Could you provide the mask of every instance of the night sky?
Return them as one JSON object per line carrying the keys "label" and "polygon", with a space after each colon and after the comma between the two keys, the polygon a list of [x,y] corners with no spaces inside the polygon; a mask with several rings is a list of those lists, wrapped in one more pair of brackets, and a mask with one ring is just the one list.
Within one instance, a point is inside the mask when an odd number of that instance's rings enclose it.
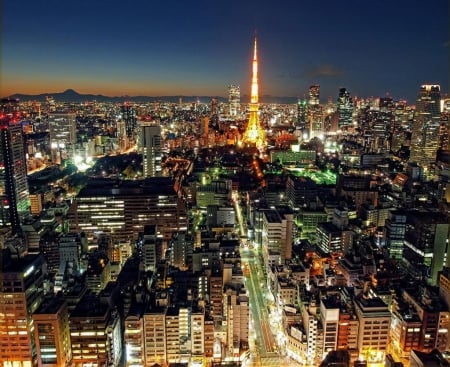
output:
{"label": "night sky", "polygon": [[251,0],[207,1],[185,0],[2,0],[1,97],[21,92],[27,94],[59,92],[71,87],[80,93],[106,94],[111,96],[134,95],[203,95],[226,96],[228,84],[240,84],[242,94],[249,94],[253,35],[256,29],[259,45],[260,67],[260,93],[278,96],[305,96],[310,84],[321,84],[321,101],[337,97],[339,87],[346,87],[352,95],[361,97],[390,95],[394,98],[414,102],[420,85],[426,83],[440,84],[443,92],[448,93],[449,71],[449,19],[448,0],[366,0],[291,0],[287,1]]}

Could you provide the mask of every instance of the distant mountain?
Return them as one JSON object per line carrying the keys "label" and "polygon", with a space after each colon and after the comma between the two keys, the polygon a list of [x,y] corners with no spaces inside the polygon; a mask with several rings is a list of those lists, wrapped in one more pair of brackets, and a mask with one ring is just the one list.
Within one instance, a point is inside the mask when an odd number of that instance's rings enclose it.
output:
{"label": "distant mountain", "polygon": [[[220,102],[227,102],[227,98],[212,96],[182,96],[184,95],[171,96],[107,96],[99,94],[81,94],[72,89],[68,89],[63,92],[44,93],[35,95],[20,94],[16,94],[6,97],[17,99],[21,101],[32,101],[45,102],[47,97],[50,96],[54,98],[56,102],[73,102],[78,103],[90,101],[120,103],[125,101],[134,102],[149,102],[160,101],[178,103],[180,98],[181,98],[183,102],[194,102],[199,99],[202,103],[209,102],[213,98],[218,98]],[[273,103],[288,104],[297,102],[297,97],[281,97],[266,95],[260,97],[260,101],[263,103]],[[247,103],[250,99],[248,95],[245,95],[240,98],[243,103]]]}

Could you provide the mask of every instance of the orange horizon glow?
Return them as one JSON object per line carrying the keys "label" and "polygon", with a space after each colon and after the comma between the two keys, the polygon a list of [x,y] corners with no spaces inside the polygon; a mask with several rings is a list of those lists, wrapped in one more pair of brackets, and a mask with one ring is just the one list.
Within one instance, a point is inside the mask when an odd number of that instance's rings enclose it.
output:
{"label": "orange horizon glow", "polygon": [[102,95],[110,97],[133,96],[176,96],[181,95],[193,96],[197,95],[218,96],[222,97],[226,95],[227,86],[222,89],[206,86],[201,83],[191,83],[188,85],[174,83],[170,82],[166,83],[158,82],[135,81],[111,80],[111,81],[74,78],[54,79],[35,77],[2,76],[2,82],[0,88],[0,97],[6,97],[17,94],[24,94],[29,95],[58,93],[63,92],[68,89],[72,89],[81,94],[87,94]]}

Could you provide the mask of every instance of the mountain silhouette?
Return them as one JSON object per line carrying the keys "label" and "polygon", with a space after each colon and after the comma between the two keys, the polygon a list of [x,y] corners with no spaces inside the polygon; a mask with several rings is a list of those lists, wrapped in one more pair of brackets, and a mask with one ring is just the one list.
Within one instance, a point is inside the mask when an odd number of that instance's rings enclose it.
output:
{"label": "mountain silhouette", "polygon": [[[182,95],[162,96],[107,96],[99,94],[81,94],[70,88],[62,92],[58,92],[44,93],[32,95],[19,93],[3,97],[4,98],[11,98],[18,99],[21,101],[30,101],[45,102],[48,97],[53,97],[56,102],[71,102],[78,103],[91,101],[120,103],[125,101],[134,102],[153,102],[158,101],[178,103],[180,98],[182,99],[183,103],[195,102],[195,101],[199,100],[203,103],[209,103],[212,98],[218,98],[220,102],[227,102],[228,98],[213,96],[186,96]],[[260,101],[263,103],[274,103],[289,104],[297,102],[297,97],[281,97],[266,95],[260,97]],[[249,102],[249,96],[243,95],[240,102],[245,103]]]}

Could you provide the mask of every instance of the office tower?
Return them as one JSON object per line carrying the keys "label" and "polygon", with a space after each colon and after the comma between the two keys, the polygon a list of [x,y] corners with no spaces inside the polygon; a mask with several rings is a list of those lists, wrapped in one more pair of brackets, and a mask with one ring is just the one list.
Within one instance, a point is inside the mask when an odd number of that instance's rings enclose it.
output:
{"label": "office tower", "polygon": [[140,131],[139,133],[138,152],[142,155],[143,169],[143,174],[144,178],[162,176],[161,165],[161,127],[153,122],[138,122]]}
{"label": "office tower", "polygon": [[329,351],[337,350],[338,333],[338,329],[340,312],[340,303],[338,299],[333,297],[328,297],[320,300],[320,316],[323,327],[324,339],[322,354],[324,358]]}
{"label": "office tower", "polygon": [[53,367],[68,366],[72,358],[69,325],[69,315],[66,301],[62,299],[51,298],[44,301],[32,316],[34,324],[36,349],[37,349],[38,363],[38,367]]}
{"label": "office tower", "polygon": [[249,112],[250,112],[248,124],[243,137],[243,142],[253,144],[259,149],[263,148],[266,144],[265,132],[260,123],[258,114],[259,108],[259,104],[258,100],[259,96],[258,85],[258,70],[257,47],[257,41],[255,36],[254,45],[254,52],[252,66],[251,100],[249,107]]}
{"label": "office tower", "polygon": [[354,299],[355,311],[359,322],[358,341],[358,345],[359,353],[365,357],[365,360],[371,359],[375,363],[381,363],[384,359],[388,344],[391,321],[391,314],[386,304],[378,297],[369,298],[361,294]]}
{"label": "office tower", "polygon": [[144,351],[143,328],[143,315],[144,303],[133,303],[131,306],[127,316],[125,317],[124,328],[124,339],[126,358],[125,362],[127,367],[136,366],[144,366]]}
{"label": "office tower", "polygon": [[64,160],[73,157],[74,147],[77,141],[76,130],[76,114],[69,112],[57,112],[49,114],[49,132],[52,156],[52,161],[59,164]]}
{"label": "office tower", "polygon": [[176,306],[167,309],[167,312],[165,320],[166,337],[167,351],[167,360],[169,363],[173,363],[179,360],[181,356],[180,353],[180,329],[179,331],[180,323],[180,318],[179,320],[180,312],[180,307]]}
{"label": "office tower", "polygon": [[449,232],[449,225],[447,216],[439,212],[424,210],[410,210],[407,214],[403,258],[404,263],[411,275],[425,279],[432,284],[437,285],[439,272],[443,270],[448,253],[447,245]]}
{"label": "office tower", "polygon": [[236,85],[230,85],[228,89],[228,98],[229,106],[230,116],[237,116],[240,112],[240,86]]}
{"label": "office tower", "polygon": [[416,102],[416,108],[414,115],[412,128],[410,161],[416,162],[425,167],[430,163],[435,161],[439,142],[440,108],[440,85],[422,85],[420,88],[418,98]]}
{"label": "office tower", "polygon": [[201,133],[202,137],[206,138],[208,137],[209,129],[210,118],[208,117],[204,117],[202,121],[201,129]]}
{"label": "office tower", "polygon": [[311,106],[318,106],[320,102],[319,100],[320,94],[320,85],[316,85],[318,84],[314,85],[311,85],[309,88],[309,92],[308,96],[309,96],[308,100],[308,104]]}
{"label": "office tower", "polygon": [[0,183],[1,205],[1,221],[3,226],[11,226],[13,232],[18,234],[21,230],[21,224],[23,220],[30,212],[30,204],[27,175],[26,161],[23,140],[23,134],[21,124],[5,124],[0,126],[1,131],[0,142]]}
{"label": "office tower", "polygon": [[415,319],[421,323],[418,329],[412,331],[419,342],[417,349],[424,352],[428,352],[436,348],[442,351],[447,350],[448,337],[449,317],[448,306],[439,297],[438,291],[432,287],[418,284],[415,287],[408,290],[404,289],[399,298],[395,301],[399,304],[393,304],[394,309],[404,313],[409,311],[411,318],[407,318],[407,321],[413,321]]}
{"label": "office tower", "polygon": [[116,126],[117,132],[116,132],[118,144],[119,151],[123,151],[127,149],[129,144],[129,139],[127,135],[126,129],[126,125],[125,121],[121,120],[116,122]]}
{"label": "office tower", "polygon": [[342,238],[342,230],[332,223],[325,222],[323,223],[319,223],[317,227],[316,234],[318,246],[322,252],[326,254],[339,253],[343,253]]}
{"label": "office tower", "polygon": [[386,247],[388,249],[389,257],[394,260],[401,261],[403,257],[403,251],[405,235],[406,227],[406,212],[399,210],[391,211],[390,210],[388,219],[386,219],[385,224],[383,228]]}
{"label": "office tower", "polygon": [[[203,356],[205,352],[205,332],[204,328],[205,318],[205,313],[203,308],[193,307],[190,316],[190,335],[189,335],[191,342],[191,353],[193,357],[198,356]],[[248,334],[248,327],[247,332]]]}
{"label": "office tower", "polygon": [[303,138],[303,135],[309,133],[306,131],[307,111],[308,109],[307,104],[307,100],[305,99],[299,99],[297,102],[297,126],[300,130],[301,138]]}
{"label": "office tower", "polygon": [[145,271],[156,271],[156,266],[163,256],[162,251],[162,239],[158,237],[157,225],[145,225],[144,228],[142,242],[142,261]]}
{"label": "office tower", "polygon": [[212,316],[213,314],[214,319],[219,319],[222,314],[223,292],[223,275],[220,264],[216,267],[211,267],[211,271],[209,277],[209,288],[210,310]]}
{"label": "office tower", "polygon": [[280,206],[273,209],[264,210],[262,220],[262,233],[266,234],[262,238],[263,256],[266,264],[275,265],[280,265],[285,263],[285,260],[291,259],[292,251],[293,212],[284,207]]}
{"label": "office tower", "polygon": [[308,122],[307,124],[309,131],[308,139],[317,138],[323,139],[324,125],[323,110],[321,105],[313,105],[309,106],[308,113]]}
{"label": "office tower", "polygon": [[339,88],[339,95],[337,101],[337,109],[339,118],[338,127],[341,129],[345,129],[353,125],[352,124],[353,102],[348,91],[344,88]]}
{"label": "office tower", "polygon": [[193,244],[191,239],[186,237],[186,233],[181,232],[175,234],[171,241],[171,245],[170,260],[171,265],[178,268],[182,270],[188,270],[188,260],[189,256],[192,256],[192,248]]}
{"label": "office tower", "polygon": [[227,333],[227,354],[234,357],[239,350],[241,345],[247,345],[249,337],[249,297],[240,292],[240,287],[230,283],[225,285],[225,290],[223,296],[223,316],[226,321]]}
{"label": "office tower", "polygon": [[148,309],[144,314],[144,344],[143,342],[144,350],[144,358],[145,366],[151,366],[156,363],[163,366],[166,361],[166,330],[165,326],[166,308],[162,307]]}
{"label": "office tower", "polygon": [[44,280],[46,268],[43,256],[36,254],[26,255],[25,257],[12,259],[7,250],[3,250],[0,267],[0,366],[30,367],[36,365],[37,359],[37,354],[32,316],[44,298]]}
{"label": "office tower", "polygon": [[313,85],[309,87],[308,100],[307,110],[306,123],[304,131],[302,133],[302,139],[307,140],[317,137],[323,137],[324,127],[323,109],[321,105],[319,100],[320,92],[320,85]]}
{"label": "office tower", "polygon": [[408,306],[407,304],[403,306],[404,302],[399,302],[397,301],[392,310],[392,317],[390,337],[390,344],[395,354],[403,359],[409,359],[412,349],[420,350],[420,332],[422,328],[422,323],[416,311]]}
{"label": "office tower", "polygon": [[122,121],[126,122],[125,123],[125,127],[126,135],[129,139],[133,137],[134,130],[136,129],[137,125],[137,118],[136,109],[130,103],[126,102],[121,106],[122,117]]}
{"label": "office tower", "polygon": [[73,201],[68,213],[70,230],[74,232],[84,232],[88,241],[93,241],[97,232],[103,232],[111,237],[114,241],[125,242],[138,239],[138,233],[143,231],[145,224],[153,224],[158,226],[158,230],[161,234],[163,241],[170,241],[175,232],[187,230],[187,217],[185,204],[175,191],[170,178],[160,177],[137,181],[126,180],[119,183],[114,180],[94,180],[84,187]]}
{"label": "office tower", "polygon": [[120,320],[117,312],[111,311],[108,305],[100,302],[99,298],[96,295],[88,294],[81,299],[70,315],[70,329],[72,348],[72,366],[81,367],[88,364],[94,367],[109,366],[118,367],[121,356],[122,348]]}

